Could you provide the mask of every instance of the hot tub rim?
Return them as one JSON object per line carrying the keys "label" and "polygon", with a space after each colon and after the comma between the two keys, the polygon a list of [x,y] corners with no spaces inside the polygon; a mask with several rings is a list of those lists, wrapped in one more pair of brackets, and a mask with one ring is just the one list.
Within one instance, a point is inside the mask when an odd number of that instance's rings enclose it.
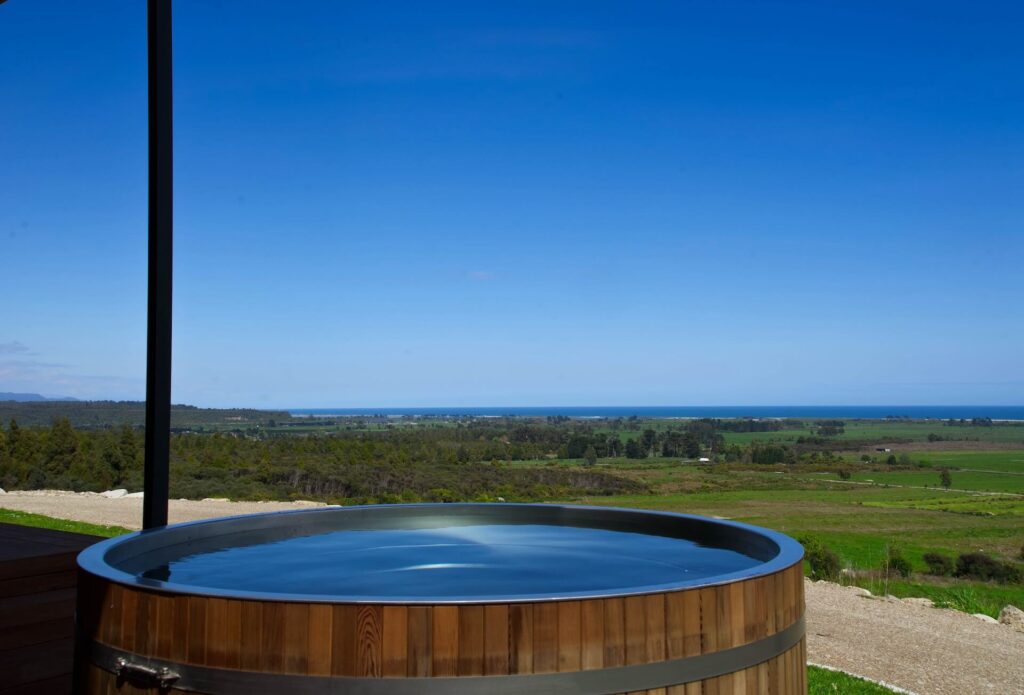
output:
{"label": "hot tub rim", "polygon": [[[593,505],[556,505],[540,503],[415,503],[381,505],[335,506],[229,516],[185,522],[114,537],[88,547],[79,554],[77,561],[81,570],[117,584],[154,592],[217,598],[294,603],[377,605],[479,605],[521,603],[538,603],[631,597],[712,587],[771,575],[791,567],[804,559],[803,546],[792,538],[775,530],[735,521],[685,513]],[[672,519],[733,529],[746,534],[755,534],[775,545],[777,554],[750,568],[693,580],[586,591],[462,597],[382,596],[348,596],[336,594],[303,594],[251,591],[186,584],[143,578],[115,567],[106,559],[108,554],[122,546],[173,533],[201,530],[219,525],[231,528],[237,523],[256,520],[279,526],[287,517],[386,509],[393,510],[463,510],[475,508],[506,509],[520,513],[533,509],[542,509],[546,512],[632,516],[650,516],[663,521]],[[191,538],[211,537],[233,534],[225,533]]]}

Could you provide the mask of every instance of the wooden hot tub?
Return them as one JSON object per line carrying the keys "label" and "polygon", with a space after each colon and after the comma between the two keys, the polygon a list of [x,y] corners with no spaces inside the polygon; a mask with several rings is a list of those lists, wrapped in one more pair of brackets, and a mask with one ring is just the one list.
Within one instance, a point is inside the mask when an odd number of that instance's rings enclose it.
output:
{"label": "wooden hot tub", "polygon": [[767,529],[692,516],[606,508],[520,505],[445,504],[334,508],[240,517],[184,524],[108,540],[84,551],[80,557],[75,685],[80,693],[191,692],[232,694],[409,693],[723,693],[802,693],[806,692],[802,548],[792,539]]}

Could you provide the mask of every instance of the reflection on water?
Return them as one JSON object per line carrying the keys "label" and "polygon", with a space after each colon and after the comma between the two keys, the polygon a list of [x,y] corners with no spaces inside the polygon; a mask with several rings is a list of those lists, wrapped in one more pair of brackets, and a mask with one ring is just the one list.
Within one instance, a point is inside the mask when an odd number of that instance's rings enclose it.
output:
{"label": "reflection on water", "polygon": [[234,547],[187,556],[142,573],[143,577],[199,587],[256,592],[332,595],[356,598],[463,599],[529,595],[550,596],[582,592],[622,591],[634,587],[696,580],[750,568],[759,562],[738,552],[701,546],[693,542],[660,536],[576,527],[540,525],[478,525],[416,530],[347,530],[245,547]]}

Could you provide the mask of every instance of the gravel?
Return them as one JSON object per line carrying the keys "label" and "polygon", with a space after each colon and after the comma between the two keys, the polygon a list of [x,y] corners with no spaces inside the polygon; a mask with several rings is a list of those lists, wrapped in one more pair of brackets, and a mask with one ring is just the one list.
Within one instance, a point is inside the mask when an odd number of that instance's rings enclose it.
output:
{"label": "gravel", "polygon": [[[1024,694],[1024,633],[1002,624],[986,622],[962,612],[893,599],[873,597],[856,588],[829,583],[806,582],[808,651],[809,661],[921,694]],[[8,492],[0,497],[0,507],[91,523],[136,529],[140,527],[142,499],[134,495],[110,499],[99,494],[55,491]],[[170,500],[169,515],[171,523],[222,516],[326,506],[316,502],[236,502],[213,500]]]}
{"label": "gravel", "polygon": [[951,695],[1024,693],[1024,634],[1006,625],[988,623],[960,611],[934,608],[898,600],[867,597],[850,588],[831,583],[806,581],[808,656],[810,661],[922,694]]}
{"label": "gravel", "polygon": [[[142,507],[143,497],[132,494],[110,497],[102,493],[77,493],[65,491],[37,490],[9,492],[0,497],[0,507],[89,523],[135,529],[141,528]],[[210,499],[201,501],[189,500],[169,500],[169,523],[175,523],[216,517],[327,506],[322,503],[307,501],[283,502],[235,502]]]}

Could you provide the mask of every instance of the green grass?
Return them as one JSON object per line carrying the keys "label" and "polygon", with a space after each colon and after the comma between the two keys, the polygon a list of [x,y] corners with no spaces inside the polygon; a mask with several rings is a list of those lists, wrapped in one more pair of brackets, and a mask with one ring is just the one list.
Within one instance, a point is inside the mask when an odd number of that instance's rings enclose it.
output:
{"label": "green grass", "polygon": [[[945,491],[937,488],[917,489],[839,483],[833,474],[821,475],[768,471],[743,471],[722,467],[668,466],[660,468],[650,466],[623,469],[624,473],[656,485],[656,489],[675,491],[652,495],[622,495],[571,500],[593,504],[655,509],[719,516],[776,529],[795,537],[814,537],[838,554],[844,567],[859,570],[878,570],[890,545],[897,545],[918,574],[927,570],[922,555],[933,551],[953,557],[965,552],[982,551],[1004,560],[1016,560],[1024,540],[1024,497],[1009,497]],[[946,606],[994,615],[1006,604],[1024,605],[1024,585],[993,585],[977,582],[937,580],[915,575],[915,581],[890,583],[889,593],[902,596],[924,596]],[[877,587],[865,586],[874,593],[885,593]]]}
{"label": "green grass", "polygon": [[885,687],[842,672],[834,671],[814,666],[808,666],[808,695],[888,695],[896,692]]}
{"label": "green grass", "polygon": [[890,579],[887,583],[880,579],[857,579],[851,583],[867,589],[876,595],[890,594],[900,598],[911,597],[919,597],[930,598],[939,608],[951,608],[969,613],[982,613],[997,619],[1002,608],[1009,604],[1018,605],[1024,593],[1019,586],[998,585],[976,582],[963,582],[955,580],[938,580],[943,583],[936,584],[910,580]]}
{"label": "green grass", "polygon": [[[952,489],[1009,493],[1024,495],[1024,475],[1018,475],[1008,472],[979,472],[956,470],[950,470]],[[901,485],[920,487],[941,488],[939,470],[917,470],[911,471],[901,470],[899,471],[873,471],[853,472],[851,477],[852,481],[871,481],[878,484]]]}
{"label": "green grass", "polygon": [[106,526],[54,518],[42,515],[0,508],[0,523],[5,523],[85,534],[106,537],[111,537],[132,532],[128,529],[114,526]]}

